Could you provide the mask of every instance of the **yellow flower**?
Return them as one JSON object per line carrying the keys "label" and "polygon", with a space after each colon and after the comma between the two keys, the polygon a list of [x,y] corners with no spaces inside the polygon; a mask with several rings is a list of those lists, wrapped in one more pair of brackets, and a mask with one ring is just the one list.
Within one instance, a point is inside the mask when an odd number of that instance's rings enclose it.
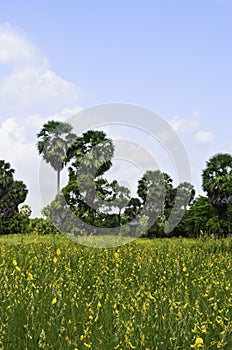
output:
{"label": "yellow flower", "polygon": [[198,348],[203,347],[203,339],[199,337],[197,337],[194,344],[190,346],[192,347],[190,348]]}
{"label": "yellow flower", "polygon": [[129,346],[133,349],[137,348],[135,347],[137,346],[133,346],[131,342],[128,342]]}
{"label": "yellow flower", "polygon": [[197,331],[197,327],[196,324],[192,330],[193,333],[196,333]]}
{"label": "yellow flower", "polygon": [[57,247],[56,254],[58,257],[61,253],[61,250],[58,248]]}
{"label": "yellow flower", "polygon": [[199,345],[203,345],[203,339],[199,337],[197,338],[196,339],[196,343],[199,347]]}
{"label": "yellow flower", "polygon": [[148,298],[152,300],[155,299],[151,294],[151,292],[147,292],[147,294]]}
{"label": "yellow flower", "polygon": [[185,265],[183,268],[183,272],[186,272],[187,269]]}
{"label": "yellow flower", "polygon": [[216,322],[219,324],[223,323],[222,322],[222,320],[221,316],[217,316],[216,318]]}
{"label": "yellow flower", "polygon": [[91,348],[91,344],[85,343],[84,344],[87,348]]}
{"label": "yellow flower", "polygon": [[202,325],[201,330],[202,333],[206,333],[207,332],[206,327],[206,325]]}
{"label": "yellow flower", "polygon": [[53,305],[56,304],[57,300],[56,296],[54,299],[53,297],[52,303]]}
{"label": "yellow flower", "polygon": [[53,259],[54,265],[55,263],[56,265],[57,259],[55,256]]}
{"label": "yellow flower", "polygon": [[12,259],[14,260],[12,261],[14,266],[17,266],[17,262],[16,259]]}
{"label": "yellow flower", "polygon": [[33,276],[29,271],[28,274],[27,280],[30,281],[33,279]]}

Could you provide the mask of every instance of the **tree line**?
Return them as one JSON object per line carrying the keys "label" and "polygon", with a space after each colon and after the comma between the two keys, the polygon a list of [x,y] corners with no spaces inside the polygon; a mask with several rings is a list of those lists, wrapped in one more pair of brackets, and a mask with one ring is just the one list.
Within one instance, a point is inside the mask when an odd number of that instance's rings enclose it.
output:
{"label": "tree line", "polygon": [[[172,178],[166,173],[159,170],[147,170],[138,182],[136,197],[131,197],[129,189],[119,184],[117,180],[108,181],[106,172],[111,168],[114,151],[113,141],[103,131],[89,130],[80,136],[75,135],[70,124],[53,120],[44,124],[37,136],[38,140],[37,145],[38,152],[43,158],[57,173],[57,194],[54,200],[42,210],[43,218],[30,218],[31,210],[28,205],[19,206],[25,201],[28,191],[26,185],[21,181],[14,180],[14,172],[9,163],[3,160],[0,161],[0,196],[1,234],[38,232],[42,234],[60,231],[72,231],[76,234],[90,234],[86,228],[86,224],[93,228],[103,227],[110,230],[114,228],[120,234],[126,224],[135,224],[137,231],[146,222],[147,231],[142,236],[149,237],[170,237],[174,236],[195,237],[203,234],[218,237],[231,235],[232,199],[232,156],[228,154],[216,154],[207,161],[206,166],[202,173],[202,187],[206,195],[195,198],[195,190],[191,183],[184,182],[174,187]],[[68,166],[68,182],[64,188],[60,189],[60,174],[64,166]],[[75,218],[79,219],[75,224]],[[177,225],[176,223],[171,220],[177,220]],[[174,211],[176,215],[171,215]]]}

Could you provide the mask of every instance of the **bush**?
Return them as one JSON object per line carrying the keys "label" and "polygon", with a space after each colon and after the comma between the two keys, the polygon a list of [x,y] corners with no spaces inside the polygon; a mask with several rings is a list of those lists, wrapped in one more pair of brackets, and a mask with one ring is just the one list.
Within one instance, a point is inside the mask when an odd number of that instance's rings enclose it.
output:
{"label": "bush", "polygon": [[51,223],[49,219],[39,218],[34,218],[30,219],[30,233],[33,233],[41,235],[48,234],[56,234],[59,232],[55,226]]}
{"label": "bush", "polygon": [[19,212],[15,213],[13,217],[2,217],[0,228],[0,233],[3,234],[25,234],[30,232],[30,220],[29,218],[31,214],[31,208],[27,205],[23,205],[20,210]]}

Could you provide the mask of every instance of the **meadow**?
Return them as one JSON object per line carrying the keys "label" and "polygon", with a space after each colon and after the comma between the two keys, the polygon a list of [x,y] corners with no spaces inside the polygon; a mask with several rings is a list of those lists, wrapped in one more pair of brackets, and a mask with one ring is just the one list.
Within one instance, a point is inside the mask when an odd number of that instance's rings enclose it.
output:
{"label": "meadow", "polygon": [[62,236],[18,236],[0,237],[0,349],[25,350],[44,349],[69,350],[79,350],[92,349],[96,350],[127,349],[149,350],[200,349],[232,349],[232,239],[215,240],[205,239],[192,240],[182,239],[172,239],[138,240],[119,247],[97,249],[78,244]]}

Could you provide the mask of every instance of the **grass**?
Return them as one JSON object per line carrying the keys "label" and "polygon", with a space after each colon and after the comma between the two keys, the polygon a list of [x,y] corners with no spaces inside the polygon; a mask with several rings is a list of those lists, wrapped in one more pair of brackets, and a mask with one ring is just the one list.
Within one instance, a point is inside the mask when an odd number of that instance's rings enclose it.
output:
{"label": "grass", "polygon": [[[127,349],[152,350],[187,349],[232,349],[232,240],[198,240],[176,239],[137,240],[123,246],[97,249],[76,243],[63,236],[28,236],[12,235],[7,237],[0,237],[0,300],[1,304],[0,317],[0,349],[24,350],[45,349],[68,349],[77,350],[92,349],[96,350]],[[102,243],[101,238],[95,239],[96,246]]]}

